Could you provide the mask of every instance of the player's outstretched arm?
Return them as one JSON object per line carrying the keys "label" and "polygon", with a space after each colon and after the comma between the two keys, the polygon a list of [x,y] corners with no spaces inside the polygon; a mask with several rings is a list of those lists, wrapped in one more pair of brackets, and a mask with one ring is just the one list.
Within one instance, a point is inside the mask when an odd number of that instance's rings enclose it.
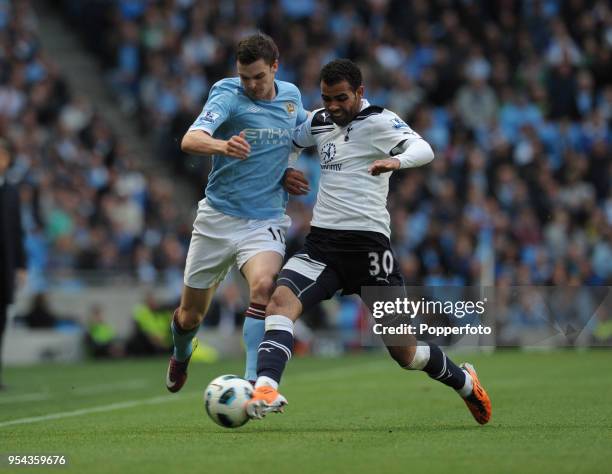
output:
{"label": "player's outstretched arm", "polygon": [[368,169],[369,173],[375,176],[383,173],[405,168],[410,168],[422,166],[430,162],[434,159],[434,153],[430,145],[425,141],[420,138],[409,143],[405,141],[390,151],[393,157],[374,161]]}
{"label": "player's outstretched arm", "polygon": [[251,149],[244,132],[240,132],[240,134],[232,136],[229,140],[224,140],[216,139],[204,131],[200,130],[190,130],[184,136],[181,143],[181,150],[187,153],[199,155],[224,155],[240,159],[246,159],[250,153]]}

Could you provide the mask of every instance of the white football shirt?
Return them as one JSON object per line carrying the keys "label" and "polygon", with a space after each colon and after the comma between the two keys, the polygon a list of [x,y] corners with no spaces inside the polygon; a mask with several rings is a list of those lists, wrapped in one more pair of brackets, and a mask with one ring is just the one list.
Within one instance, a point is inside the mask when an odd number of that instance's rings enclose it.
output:
{"label": "white football shirt", "polygon": [[315,110],[308,120],[295,129],[293,136],[294,145],[300,148],[316,146],[320,159],[321,175],[316,203],[313,212],[312,226],[328,229],[349,230],[360,230],[378,232],[390,238],[390,217],[386,207],[391,172],[373,176],[368,173],[368,168],[373,161],[391,157],[391,151],[399,145],[409,146],[422,138],[394,113],[381,107],[371,105],[364,98],[361,105],[361,111],[350,123],[342,127],[334,124],[325,109]]}

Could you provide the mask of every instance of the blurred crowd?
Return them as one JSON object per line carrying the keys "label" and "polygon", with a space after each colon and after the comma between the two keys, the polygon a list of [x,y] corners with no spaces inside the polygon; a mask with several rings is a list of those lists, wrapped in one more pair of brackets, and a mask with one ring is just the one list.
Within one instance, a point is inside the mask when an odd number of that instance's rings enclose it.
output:
{"label": "blurred crowd", "polygon": [[[91,2],[56,0],[69,22],[101,60],[109,83],[123,111],[138,121],[165,160],[200,184],[207,171],[207,160],[194,160],[180,153],[179,140],[200,111],[211,85],[222,77],[235,75],[234,48],[241,36],[261,30],[273,36],[282,51],[278,78],[298,84],[307,110],[321,107],[318,76],[321,65],[335,57],[350,57],[365,71],[366,98],[399,114],[434,147],[436,159],[424,169],[404,171],[393,175],[389,200],[395,248],[407,283],[433,285],[610,285],[612,281],[612,161],[610,155],[612,108],[612,9],[607,1],[587,0],[480,1],[444,0],[326,0],[98,0]],[[143,173],[136,159],[124,155],[109,125],[98,116],[85,98],[72,97],[58,71],[41,50],[36,35],[36,21],[26,3],[0,1],[0,130],[15,146],[14,178],[23,183],[31,255],[39,255],[51,269],[114,269],[130,271],[141,280],[154,281],[164,274],[180,283],[190,223],[175,222],[171,201],[172,183]],[[313,194],[290,202],[289,211],[293,219],[289,247],[296,250],[307,231],[319,173],[318,158],[305,152],[299,162],[313,183]]]}
{"label": "blurred crowd", "polygon": [[184,251],[190,236],[190,223],[178,221],[173,180],[144,172],[140,157],[129,155],[109,123],[100,116],[91,101],[74,93],[56,65],[46,54],[37,32],[38,20],[29,1],[0,1],[0,136],[7,139],[13,158],[7,179],[20,184],[23,220],[27,232],[28,278],[31,292],[44,291],[49,285],[49,275],[57,276],[64,284],[83,285],[83,274],[98,279],[108,275],[129,274],[144,283],[163,281],[181,290]]}
{"label": "blurred crowd", "polygon": [[[124,110],[132,112],[159,143],[164,157],[187,169],[192,165],[180,152],[176,143],[202,107],[209,87],[222,77],[235,75],[233,49],[240,36],[261,30],[275,38],[281,48],[281,66],[278,77],[298,84],[307,109],[321,107],[318,74],[322,64],[335,57],[349,57],[360,64],[366,75],[366,98],[399,114],[435,148],[436,160],[425,169],[399,173],[393,180],[389,203],[392,215],[394,243],[406,278],[411,283],[442,284],[609,284],[612,277],[612,213],[610,152],[612,109],[612,10],[606,1],[570,0],[513,1],[389,0],[338,1],[295,0],[260,1],[120,0],[87,6],[78,2],[65,1],[66,10],[83,26],[84,34],[103,56],[111,83]],[[294,221],[293,236],[298,242],[306,230],[315,194],[293,202],[290,208]],[[316,184],[319,172],[316,158],[306,156],[301,164]]]}

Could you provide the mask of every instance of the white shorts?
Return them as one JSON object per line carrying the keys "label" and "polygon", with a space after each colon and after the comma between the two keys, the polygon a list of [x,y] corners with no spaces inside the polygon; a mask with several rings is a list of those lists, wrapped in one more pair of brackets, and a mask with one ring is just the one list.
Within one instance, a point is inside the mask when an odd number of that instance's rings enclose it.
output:
{"label": "white shorts", "polygon": [[184,278],[185,285],[192,288],[203,289],[210,288],[224,279],[234,263],[240,268],[253,256],[264,251],[274,251],[284,257],[286,233],[291,224],[290,216],[284,215],[278,218],[265,220],[240,218],[221,213],[213,208],[204,199],[199,202],[197,215],[194,224],[185,267]]}

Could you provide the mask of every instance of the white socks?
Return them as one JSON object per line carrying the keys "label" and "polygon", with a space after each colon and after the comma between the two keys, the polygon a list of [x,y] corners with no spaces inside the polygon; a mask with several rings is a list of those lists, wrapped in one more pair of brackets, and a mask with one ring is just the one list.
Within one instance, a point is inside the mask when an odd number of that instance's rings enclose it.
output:
{"label": "white socks", "polygon": [[456,390],[462,398],[466,398],[467,397],[472,393],[473,387],[473,383],[471,375],[465,370],[463,369],[464,374],[465,372],[466,379],[464,387],[458,390]]}
{"label": "white socks", "polygon": [[255,388],[257,388],[263,386],[268,386],[274,389],[275,390],[277,390],[279,385],[275,380],[269,377],[265,376],[259,376],[255,384]]}

